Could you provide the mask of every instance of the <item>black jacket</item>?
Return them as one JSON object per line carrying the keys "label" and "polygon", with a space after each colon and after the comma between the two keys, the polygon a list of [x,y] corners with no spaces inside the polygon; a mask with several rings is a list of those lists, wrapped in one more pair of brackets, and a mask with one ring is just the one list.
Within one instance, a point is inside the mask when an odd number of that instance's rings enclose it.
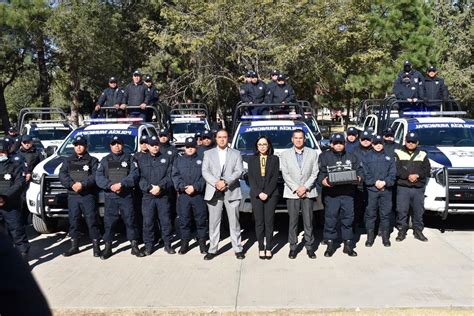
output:
{"label": "black jacket", "polygon": [[17,152],[17,154],[23,158],[26,165],[26,171],[27,173],[31,173],[38,163],[41,162],[42,158],[41,153],[33,146],[28,150],[26,150],[20,147],[20,148]]}
{"label": "black jacket", "polygon": [[119,105],[123,103],[124,91],[122,88],[117,87],[113,89],[109,87],[104,90],[100,96],[97,102],[101,107],[112,107],[115,105]]}
{"label": "black jacket", "polygon": [[159,93],[156,87],[152,86],[149,88],[147,88],[148,102],[147,104],[150,105],[156,105],[159,101]]}
{"label": "black jacket", "polygon": [[[417,148],[414,152],[410,152],[405,148],[395,150],[397,162],[396,164],[397,170],[397,185],[405,187],[412,187],[421,188],[425,186],[430,175],[431,168],[427,153]],[[413,183],[408,180],[409,174],[418,174],[419,176],[418,181]]]}
{"label": "black jacket", "polygon": [[250,193],[251,197],[258,198],[258,195],[262,192],[266,194],[270,197],[274,195],[279,193],[277,187],[278,180],[279,176],[280,168],[279,158],[274,155],[268,155],[265,168],[265,175],[263,178],[261,175],[260,162],[260,155],[254,155],[250,157],[248,164],[248,178],[250,186]]}
{"label": "black jacket", "polygon": [[372,150],[365,159],[363,163],[364,175],[364,182],[368,190],[375,191],[379,191],[375,186],[375,182],[378,180],[386,182],[385,188],[389,189],[394,186],[396,178],[396,164],[394,156],[388,154],[383,151],[379,152]]}
{"label": "black jacket", "polygon": [[429,100],[447,100],[449,96],[448,89],[446,85],[445,84],[443,79],[438,77],[433,78],[429,77],[425,77],[424,83],[423,86],[423,98]]}
{"label": "black jacket", "polygon": [[[131,155],[122,152],[121,154],[115,154],[111,153],[104,157],[100,162],[97,169],[96,174],[96,183],[98,187],[104,190],[106,197],[113,198],[127,197],[131,195],[139,177],[137,165],[135,161]],[[128,170],[127,175],[123,177],[120,181],[122,188],[121,192],[117,194],[111,191],[110,188],[115,182],[111,181],[109,164],[110,162],[120,163],[123,168]]]}
{"label": "black jacket", "polygon": [[[169,156],[164,155],[160,152],[154,156],[150,153],[141,157],[138,163],[139,172],[140,172],[139,186],[143,194],[143,199],[151,199],[162,196],[167,194],[172,187],[173,189],[173,183],[171,178],[172,162]],[[161,188],[159,196],[154,196],[148,192],[152,189],[152,185],[157,185]]]}
{"label": "black jacket", "polygon": [[187,155],[179,156],[174,161],[172,171],[172,179],[174,186],[175,190],[179,193],[184,193],[186,186],[191,185],[195,188],[195,194],[204,194],[206,183],[202,175],[202,158],[195,153],[194,155],[190,156]]}
{"label": "black jacket", "polygon": [[[133,82],[127,85],[124,90],[123,103],[127,104],[129,106],[138,106],[142,104],[142,103],[149,104],[149,95],[147,91],[149,89],[141,82],[135,85]],[[140,109],[135,110],[138,112],[139,110]]]}
{"label": "black jacket", "polygon": [[[60,169],[59,176],[59,180],[64,187],[68,189],[68,193],[74,195],[80,195],[82,196],[90,194],[96,194],[97,189],[95,179],[98,163],[98,159],[91,156],[87,151],[81,158],[75,153],[65,159]],[[72,185],[79,181],[82,185],[82,190],[78,193],[72,190]]]}
{"label": "black jacket", "polygon": [[422,89],[422,85],[416,84],[414,82],[406,83],[401,82],[401,80],[397,80],[394,85],[393,92],[398,100],[406,100],[410,98],[411,99],[415,98],[420,99],[422,98],[422,94],[421,89]]}
{"label": "black jacket", "polygon": [[12,207],[18,207],[20,204],[20,197],[25,180],[23,176],[23,167],[21,164],[17,163],[10,158],[5,161],[0,163],[0,196],[4,198],[6,203],[3,208],[8,209]]}
{"label": "black jacket", "polygon": [[241,101],[245,103],[249,103],[258,104],[263,103],[267,92],[267,88],[266,84],[262,81],[258,79],[257,83],[247,83],[241,86],[240,93]]}
{"label": "black jacket", "polygon": [[272,89],[267,91],[267,94],[265,98],[265,103],[271,104],[284,103],[290,103],[295,102],[295,94],[293,88],[288,84],[286,83],[282,85],[275,85]]}

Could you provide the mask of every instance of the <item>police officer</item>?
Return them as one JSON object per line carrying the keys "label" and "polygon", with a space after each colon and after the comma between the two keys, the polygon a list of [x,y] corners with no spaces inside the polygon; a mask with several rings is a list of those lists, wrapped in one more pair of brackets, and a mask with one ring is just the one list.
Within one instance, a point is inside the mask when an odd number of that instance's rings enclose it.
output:
{"label": "police officer", "polygon": [[202,143],[197,149],[198,154],[201,158],[204,156],[204,152],[215,147],[215,145],[213,142],[213,134],[211,131],[207,130],[206,130],[201,133]]}
{"label": "police officer", "polygon": [[156,136],[152,136],[148,140],[149,153],[141,158],[138,162],[140,177],[139,185],[143,195],[142,204],[143,226],[143,239],[145,246],[145,255],[152,255],[155,239],[155,223],[157,216],[160,223],[165,252],[169,254],[174,254],[175,252],[171,245],[172,229],[169,198],[169,191],[173,186],[171,175],[172,163],[171,156],[164,154],[159,150],[161,146],[160,141]]}
{"label": "police officer", "polygon": [[284,103],[291,103],[295,101],[295,94],[293,88],[286,82],[286,78],[284,74],[279,74],[277,78],[277,85],[272,89],[267,91],[267,94],[265,99],[265,103],[271,104]]}
{"label": "police officer", "polygon": [[[427,69],[425,78],[424,79],[424,83],[422,89],[422,96],[425,102],[428,107],[438,107],[442,103],[439,101],[447,102],[449,97],[448,89],[443,79],[438,76],[438,72],[436,66],[429,66]],[[434,102],[431,100],[439,100]]]}
{"label": "police officer", "polygon": [[170,158],[171,162],[172,164],[177,155],[177,148],[170,144],[170,133],[168,129],[164,128],[159,130],[158,134],[160,143],[160,152],[169,158]]}
{"label": "police officer", "polygon": [[91,116],[93,118],[102,118],[106,117],[104,110],[101,110],[101,107],[112,107],[116,110],[109,110],[109,117],[125,117],[124,106],[122,106],[124,94],[124,90],[118,86],[118,81],[116,77],[111,77],[108,82],[109,87],[104,90],[100,96],[95,107],[93,112]]}
{"label": "police officer", "polygon": [[394,84],[393,92],[398,100],[405,101],[413,103],[418,101],[421,97],[420,96],[420,90],[422,87],[422,85],[418,83],[415,83],[408,73],[404,73],[399,79],[398,77]]}
{"label": "police officer", "polygon": [[398,73],[397,78],[401,78],[404,74],[408,74],[409,77],[412,82],[418,85],[422,85],[424,80],[424,78],[422,74],[418,70],[414,69],[412,64],[410,60],[405,60],[403,65],[403,69]]}
{"label": "police officer", "polygon": [[20,146],[21,138],[20,134],[19,136],[17,130],[14,126],[11,126],[8,130],[5,139],[9,142],[7,143],[9,146],[10,152],[14,152],[17,151]]}
{"label": "police officer", "polygon": [[337,230],[338,222],[340,222],[341,236],[344,241],[344,247],[343,252],[351,256],[357,256],[352,242],[353,236],[352,226],[354,217],[354,198],[356,185],[352,184],[339,184],[341,185],[332,184],[329,180],[329,174],[328,167],[341,166],[345,165],[346,167],[356,171],[358,182],[362,181],[363,169],[357,156],[352,153],[345,152],[345,140],[343,134],[334,134],[331,138],[331,150],[326,151],[321,154],[319,160],[319,169],[318,182],[323,188],[323,193],[325,209],[325,222],[324,226],[323,237],[327,245],[327,249],[324,254],[327,257],[331,257],[334,253],[336,249],[335,241],[338,235]]}
{"label": "police officer", "polygon": [[[354,226],[353,224],[354,231],[359,225],[363,226],[364,221],[363,220],[365,211],[368,201],[368,192],[363,182],[359,182],[355,195],[354,204]],[[358,146],[354,149],[352,153],[357,156],[359,161],[363,164],[371,151],[372,151],[372,133],[369,131],[363,131],[360,136],[360,141]]]}
{"label": "police officer", "polygon": [[396,178],[396,165],[394,157],[384,152],[384,141],[382,136],[377,135],[373,137],[372,144],[373,150],[370,151],[363,164],[364,174],[364,182],[368,192],[368,203],[365,214],[365,224],[367,232],[367,240],[365,244],[368,248],[373,245],[375,238],[375,225],[378,212],[380,219],[380,228],[383,245],[387,247],[391,245],[389,240],[390,228],[390,215],[392,208],[392,191]]}
{"label": "police officer", "polygon": [[21,164],[17,163],[9,157],[9,144],[4,140],[0,140],[0,214],[4,221],[7,229],[13,240],[15,246],[25,260],[27,260],[28,251],[30,247],[28,241],[25,229],[25,226],[22,221],[20,209],[21,205],[21,194],[24,182],[23,167]]}
{"label": "police officer", "polygon": [[392,157],[396,156],[395,155],[395,151],[396,149],[400,149],[401,147],[399,144],[394,141],[395,131],[390,127],[383,131],[384,147],[384,152],[388,155]]}
{"label": "police officer", "polygon": [[97,188],[95,182],[96,171],[98,164],[98,159],[90,155],[87,150],[87,140],[82,136],[78,136],[73,140],[74,149],[74,153],[65,160],[60,168],[59,179],[64,187],[68,189],[68,206],[69,212],[68,216],[69,222],[69,235],[71,238],[71,247],[63,255],[67,257],[79,253],[79,239],[81,234],[79,229],[81,216],[83,216],[88,228],[89,236],[93,243],[93,257],[100,257],[100,235],[96,202],[97,194],[96,196]]}
{"label": "police officer", "polygon": [[358,138],[358,134],[359,134],[357,129],[353,127],[349,127],[347,130],[346,135],[347,133],[346,139],[345,150],[350,153],[354,151],[355,148],[359,146]]}
{"label": "police officer", "polygon": [[149,150],[148,145],[148,137],[147,135],[143,135],[140,137],[139,144],[139,150],[138,152],[134,154],[134,158],[138,161],[139,159],[147,154],[148,154]]}
{"label": "police officer", "polygon": [[126,108],[128,106],[139,106],[139,109],[130,109],[129,112],[132,116],[138,116],[146,121],[146,105],[149,104],[149,96],[147,92],[148,88],[144,84],[142,80],[142,73],[137,70],[133,72],[132,81],[125,87],[124,92],[122,108]]}
{"label": "police officer", "polygon": [[[154,86],[152,76],[150,75],[146,75],[144,79],[144,83],[147,88],[148,100],[148,105],[152,106],[156,108],[158,106],[159,100],[159,94],[158,89]],[[146,121],[151,123],[153,115],[153,110],[149,108],[148,108],[146,112]]]}
{"label": "police officer", "polygon": [[258,75],[254,71],[250,71],[248,75],[250,78],[250,83],[246,84],[243,94],[241,89],[241,98],[242,102],[252,104],[260,104],[264,102],[265,97],[267,90],[267,86],[262,80],[258,79]]}
{"label": "police officer", "polygon": [[280,72],[277,70],[272,70],[271,74],[270,75],[270,81],[267,85],[267,89],[270,90],[274,88],[277,84],[277,79]]}
{"label": "police officer", "polygon": [[244,99],[246,98],[247,94],[251,93],[250,92],[250,85],[252,73],[252,71],[249,71],[245,73],[243,83],[240,85],[239,90],[241,101],[245,103]]}
{"label": "police officer", "polygon": [[144,257],[143,253],[138,249],[138,236],[135,224],[135,214],[132,195],[134,187],[138,181],[139,176],[137,166],[131,155],[124,153],[123,148],[124,142],[120,136],[113,136],[110,143],[111,153],[104,157],[101,161],[97,169],[96,176],[96,182],[99,187],[104,190],[105,196],[104,223],[104,232],[103,239],[105,242],[105,248],[101,255],[101,259],[108,259],[112,254],[112,243],[115,232],[115,225],[120,216],[124,222],[126,230],[127,238],[131,243],[131,254],[140,257]]}
{"label": "police officer", "polygon": [[175,188],[178,193],[178,199],[177,203],[179,222],[181,233],[181,247],[178,254],[183,254],[187,253],[192,235],[192,228],[193,218],[196,224],[197,236],[201,253],[206,254],[206,240],[208,235],[207,214],[207,207],[204,199],[205,181],[202,175],[202,158],[197,155],[197,145],[194,138],[190,137],[185,140],[185,155],[177,157],[173,165],[172,178]]}
{"label": "police officer", "polygon": [[203,132],[199,131],[195,133],[194,137],[196,141],[197,147],[201,146],[202,144],[202,140],[201,133]]}
{"label": "police officer", "polygon": [[417,147],[419,143],[418,135],[413,132],[409,132],[406,137],[404,148],[396,150],[397,168],[397,223],[399,228],[399,232],[396,241],[402,241],[406,238],[406,234],[408,229],[408,212],[411,206],[413,213],[413,223],[414,237],[419,240],[425,242],[429,240],[422,233],[424,226],[423,220],[424,206],[424,197],[425,187],[430,175],[430,163],[426,152],[421,150]]}
{"label": "police officer", "polygon": [[43,157],[41,153],[37,150],[33,143],[33,138],[29,135],[23,135],[21,138],[20,148],[13,157],[15,161],[24,163],[24,171],[25,183],[23,188],[21,197],[22,199],[21,210],[23,222],[26,226],[29,213],[26,206],[26,192],[28,188],[31,178],[32,173],[37,164],[40,163]]}

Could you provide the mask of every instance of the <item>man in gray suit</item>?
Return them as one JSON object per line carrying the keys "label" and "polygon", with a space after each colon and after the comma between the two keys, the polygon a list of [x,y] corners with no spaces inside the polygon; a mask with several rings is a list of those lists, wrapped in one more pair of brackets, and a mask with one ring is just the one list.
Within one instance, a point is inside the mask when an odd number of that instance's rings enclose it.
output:
{"label": "man in gray suit", "polygon": [[290,246],[289,259],[295,259],[297,254],[297,230],[300,210],[302,212],[304,231],[305,246],[307,250],[308,257],[312,259],[316,258],[314,250],[313,221],[313,207],[315,200],[318,195],[316,188],[316,181],[318,174],[318,153],[314,150],[304,146],[305,140],[305,132],[299,128],[293,131],[292,139],[293,147],[283,152],[281,156],[280,161],[283,178],[285,182],[283,197],[287,199],[287,205],[289,217],[289,240]]}
{"label": "man in gray suit", "polygon": [[206,182],[206,187],[204,199],[207,203],[209,212],[209,235],[210,243],[208,252],[203,260],[212,260],[216,255],[220,238],[220,228],[222,212],[224,204],[228,216],[230,235],[233,249],[234,249],[237,259],[244,259],[243,249],[241,243],[241,230],[239,220],[239,206],[242,195],[239,180],[243,171],[243,165],[241,156],[239,151],[228,147],[228,135],[227,131],[222,129],[217,132],[216,137],[217,146],[204,152],[202,168],[202,174]]}

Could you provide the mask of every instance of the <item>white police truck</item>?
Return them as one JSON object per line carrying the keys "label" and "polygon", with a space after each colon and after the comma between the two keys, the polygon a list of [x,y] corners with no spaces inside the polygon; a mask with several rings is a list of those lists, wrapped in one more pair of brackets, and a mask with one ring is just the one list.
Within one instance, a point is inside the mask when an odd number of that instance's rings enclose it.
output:
{"label": "white police truck", "polygon": [[[86,138],[88,143],[88,152],[93,156],[100,160],[110,152],[110,139],[114,136],[118,135],[122,137],[124,141],[124,152],[129,153],[133,153],[137,151],[140,137],[144,135],[151,136],[157,136],[155,127],[151,124],[143,123],[141,118],[105,118],[103,119],[94,119],[86,120],[86,125],[82,126],[70,133],[60,146],[56,150],[53,155],[44,160],[35,167],[32,174],[32,180],[26,193],[27,206],[32,216],[32,220],[33,226],[38,233],[51,233],[56,229],[59,218],[68,216],[67,193],[67,189],[63,187],[59,180],[59,170],[64,160],[74,152],[74,147],[72,143],[75,137],[82,136]],[[99,209],[100,214],[103,215],[103,208],[104,198],[102,192],[98,195]]]}
{"label": "white police truck", "polygon": [[440,214],[445,220],[449,213],[463,213],[474,212],[474,120],[456,117],[439,117],[435,115],[446,115],[442,112],[425,112],[421,113],[411,113],[419,117],[401,118],[394,121],[391,126],[395,131],[395,141],[403,145],[407,133],[414,131],[418,134],[420,147],[427,152],[431,167],[431,177],[427,184],[425,192],[425,209]]}
{"label": "white police truck", "polygon": [[170,112],[170,128],[173,138],[173,144],[178,148],[183,148],[186,138],[190,137],[194,137],[196,133],[211,129],[208,119],[209,115],[208,109],[206,105],[201,103],[181,103],[176,105]]}

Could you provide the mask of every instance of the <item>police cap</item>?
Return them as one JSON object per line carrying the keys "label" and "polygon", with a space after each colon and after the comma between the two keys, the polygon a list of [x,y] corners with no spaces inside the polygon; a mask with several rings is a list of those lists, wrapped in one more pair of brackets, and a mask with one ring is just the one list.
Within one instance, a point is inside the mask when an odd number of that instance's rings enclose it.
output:
{"label": "police cap", "polygon": [[280,73],[279,75],[278,73],[277,81],[286,81],[286,76],[284,74]]}
{"label": "police cap", "polygon": [[383,136],[389,137],[393,137],[395,134],[395,133],[394,129],[393,129],[389,127],[390,128],[385,129],[383,133]]}
{"label": "police cap", "polygon": [[16,128],[13,126],[12,126],[7,130],[10,132],[17,132]]}
{"label": "police cap", "polygon": [[111,83],[117,83],[118,82],[116,78],[117,77],[112,77],[114,76],[110,77],[108,82]]}
{"label": "police cap", "polygon": [[359,136],[358,135],[358,131],[357,129],[353,127],[349,127],[347,130],[347,135]]}
{"label": "police cap", "polygon": [[404,66],[411,66],[412,65],[411,61],[407,60],[404,61]]}
{"label": "police cap", "polygon": [[418,142],[419,140],[418,136],[415,132],[411,132],[407,134],[406,138],[406,142]]}
{"label": "police cap", "polygon": [[272,76],[278,75],[277,76],[279,75],[279,71],[277,70],[272,70],[271,75]]}
{"label": "police cap", "polygon": [[137,76],[141,77],[142,75],[142,74],[139,70],[135,70],[133,73],[133,76]]}
{"label": "police cap", "polygon": [[185,147],[194,147],[194,149],[197,145],[196,139],[193,137],[188,137],[187,139],[186,137],[185,143]]}
{"label": "police cap", "polygon": [[140,138],[140,144],[144,144],[148,143],[148,136],[146,135],[142,135]]}
{"label": "police cap", "polygon": [[86,146],[87,144],[87,139],[81,136],[77,136],[73,141],[73,144],[74,146],[79,145]]}
{"label": "police cap", "polygon": [[374,135],[373,139],[372,137],[372,142],[374,145],[379,144],[383,144],[384,142],[384,140],[382,136],[378,135]]}
{"label": "police cap", "polygon": [[32,135],[23,135],[21,139],[21,142],[25,143],[30,142],[34,141],[32,140],[34,139],[30,136]]}
{"label": "police cap", "polygon": [[437,72],[437,70],[436,66],[432,65],[427,68],[427,72]]}
{"label": "police cap", "polygon": [[202,134],[202,132],[201,131],[197,131],[194,136],[196,139],[199,138],[201,138]]}
{"label": "police cap", "polygon": [[372,140],[372,135],[370,131],[363,131],[360,136],[360,139],[363,140]]}
{"label": "police cap", "polygon": [[344,144],[345,140],[344,142],[344,135],[341,133],[336,133],[332,135],[331,136],[331,143],[340,143]]}
{"label": "police cap", "polygon": [[206,138],[208,139],[212,139],[212,132],[208,130],[206,130],[201,133],[201,137],[202,139]]}
{"label": "police cap", "polygon": [[154,136],[153,136],[148,139],[148,144],[151,146],[155,146],[160,145],[160,141],[158,137]]}
{"label": "police cap", "polygon": [[151,75],[147,75],[144,77],[144,81],[147,82],[152,82],[153,80],[152,81],[152,76]]}
{"label": "police cap", "polygon": [[246,77],[253,78],[257,78],[257,73],[254,71],[248,71]]}
{"label": "police cap", "polygon": [[117,143],[122,145],[124,144],[123,139],[119,136],[113,136],[110,143],[112,145]]}
{"label": "police cap", "polygon": [[164,128],[160,129],[158,134],[161,138],[161,136],[165,136],[169,137],[169,133],[168,129]]}

